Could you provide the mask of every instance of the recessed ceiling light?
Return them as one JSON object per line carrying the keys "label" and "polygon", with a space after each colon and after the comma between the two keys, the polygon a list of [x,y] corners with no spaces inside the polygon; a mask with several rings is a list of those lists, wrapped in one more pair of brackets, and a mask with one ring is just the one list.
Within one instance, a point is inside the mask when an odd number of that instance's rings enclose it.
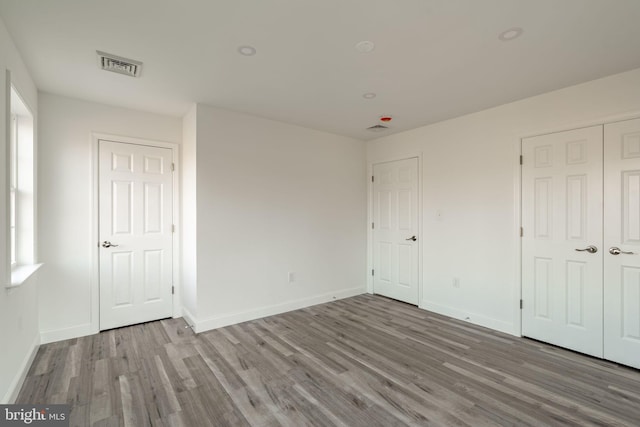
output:
{"label": "recessed ceiling light", "polygon": [[246,45],[247,46],[242,46],[238,47],[237,51],[242,55],[247,56],[251,56],[255,55],[257,51],[256,50],[254,47]]}
{"label": "recessed ceiling light", "polygon": [[375,44],[373,42],[369,41],[360,41],[362,42],[358,42],[355,46],[357,51],[363,54],[367,54],[372,52],[375,48]]}
{"label": "recessed ceiling light", "polygon": [[366,93],[362,95],[363,98],[368,99],[373,99],[377,96],[376,93],[369,92],[371,93]]}
{"label": "recessed ceiling light", "polygon": [[515,39],[521,36],[523,32],[523,29],[519,27],[515,27],[508,29],[503,32],[499,35],[499,39],[503,41],[510,41]]}

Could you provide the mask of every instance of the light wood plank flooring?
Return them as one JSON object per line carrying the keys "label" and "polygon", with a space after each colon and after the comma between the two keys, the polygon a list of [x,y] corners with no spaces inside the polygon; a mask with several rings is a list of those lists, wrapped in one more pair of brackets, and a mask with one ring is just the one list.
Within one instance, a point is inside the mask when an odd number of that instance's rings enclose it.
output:
{"label": "light wood plank flooring", "polygon": [[72,426],[358,426],[474,426],[513,425],[640,426],[640,371],[598,360],[534,341],[517,338],[424,311],[408,305],[377,296],[364,295],[194,335],[181,318],[112,330],[92,336],[41,346],[19,396],[18,403],[70,403]]}

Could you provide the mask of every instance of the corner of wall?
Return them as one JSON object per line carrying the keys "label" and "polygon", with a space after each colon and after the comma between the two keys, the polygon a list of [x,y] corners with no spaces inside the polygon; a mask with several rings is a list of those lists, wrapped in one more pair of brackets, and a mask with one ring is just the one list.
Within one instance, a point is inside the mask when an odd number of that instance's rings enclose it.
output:
{"label": "corner of wall", "polygon": [[257,319],[275,315],[312,306],[352,297],[366,293],[366,288],[357,287],[357,288],[346,289],[335,292],[327,293],[284,303],[260,308],[258,309],[239,312],[227,315],[198,320],[192,317],[184,316],[188,323],[193,327],[194,332],[198,333]]}

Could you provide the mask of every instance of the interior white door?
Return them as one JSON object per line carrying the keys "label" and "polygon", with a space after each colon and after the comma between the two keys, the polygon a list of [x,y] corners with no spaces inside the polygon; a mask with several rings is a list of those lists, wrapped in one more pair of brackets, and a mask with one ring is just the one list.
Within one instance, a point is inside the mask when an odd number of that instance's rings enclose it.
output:
{"label": "interior white door", "polygon": [[99,140],[99,192],[100,278],[100,330],[108,329],[172,316],[172,276],[173,272],[172,249],[172,154],[171,149]]}
{"label": "interior white door", "polygon": [[640,119],[605,125],[605,200],[604,279],[604,358],[640,368]]}
{"label": "interior white door", "polygon": [[[523,227],[522,250],[522,329],[523,335],[599,357],[603,357],[603,313],[602,300],[603,250],[602,246],[603,160],[602,125],[524,139],[522,145],[523,160],[522,175],[522,223]],[[589,252],[588,247],[597,248],[597,252]]]}
{"label": "interior white door", "polygon": [[419,301],[419,285],[418,274],[419,270],[418,225],[419,211],[418,200],[418,158],[411,158],[405,160],[376,164],[373,169],[374,178],[373,187],[373,226],[374,292],[398,300],[417,305]]}

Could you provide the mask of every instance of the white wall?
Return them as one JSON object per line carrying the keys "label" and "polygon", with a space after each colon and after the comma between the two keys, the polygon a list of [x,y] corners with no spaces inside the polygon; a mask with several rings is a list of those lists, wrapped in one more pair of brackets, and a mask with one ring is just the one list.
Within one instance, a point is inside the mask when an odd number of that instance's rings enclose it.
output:
{"label": "white wall", "polygon": [[37,302],[37,274],[17,288],[8,290],[4,286],[10,282],[10,268],[8,260],[7,211],[6,204],[7,196],[6,149],[7,145],[6,136],[7,125],[5,121],[7,92],[5,82],[5,70],[9,69],[12,74],[12,82],[17,89],[32,112],[37,118],[37,90],[3,23],[0,19],[0,166],[0,199],[3,207],[0,211],[0,269],[0,340],[2,346],[0,353],[0,403],[10,403],[15,397],[31,358],[37,349],[39,342]]}
{"label": "white wall", "polygon": [[[365,144],[361,141],[198,104],[197,113],[197,330],[207,329],[365,292],[366,256],[366,179]],[[288,272],[294,272],[294,283],[288,283]]]}
{"label": "white wall", "polygon": [[[520,287],[518,274],[519,240],[516,236],[519,221],[517,215],[519,169],[516,164],[519,153],[519,139],[523,136],[576,127],[614,116],[640,115],[640,69],[638,69],[450,120],[372,141],[367,146],[368,164],[423,152],[423,296],[421,307],[515,334],[520,333],[518,305]],[[460,288],[452,287],[453,276],[460,278]],[[442,210],[442,220],[436,220],[436,210]]]}
{"label": "white wall", "polygon": [[39,157],[39,243],[40,261],[45,263],[40,272],[40,325],[44,343],[93,333],[97,324],[97,310],[92,308],[93,265],[96,243],[92,234],[92,227],[95,215],[92,203],[93,155],[92,132],[178,143],[182,137],[182,122],[180,118],[159,115],[97,104],[40,92],[39,101]]}
{"label": "white wall", "polygon": [[193,322],[192,318],[197,311],[197,261],[196,257],[197,231],[197,217],[196,213],[197,201],[196,151],[197,147],[197,108],[195,103],[183,119],[182,154],[181,177],[182,217],[182,237],[181,292],[183,312],[189,323]]}

